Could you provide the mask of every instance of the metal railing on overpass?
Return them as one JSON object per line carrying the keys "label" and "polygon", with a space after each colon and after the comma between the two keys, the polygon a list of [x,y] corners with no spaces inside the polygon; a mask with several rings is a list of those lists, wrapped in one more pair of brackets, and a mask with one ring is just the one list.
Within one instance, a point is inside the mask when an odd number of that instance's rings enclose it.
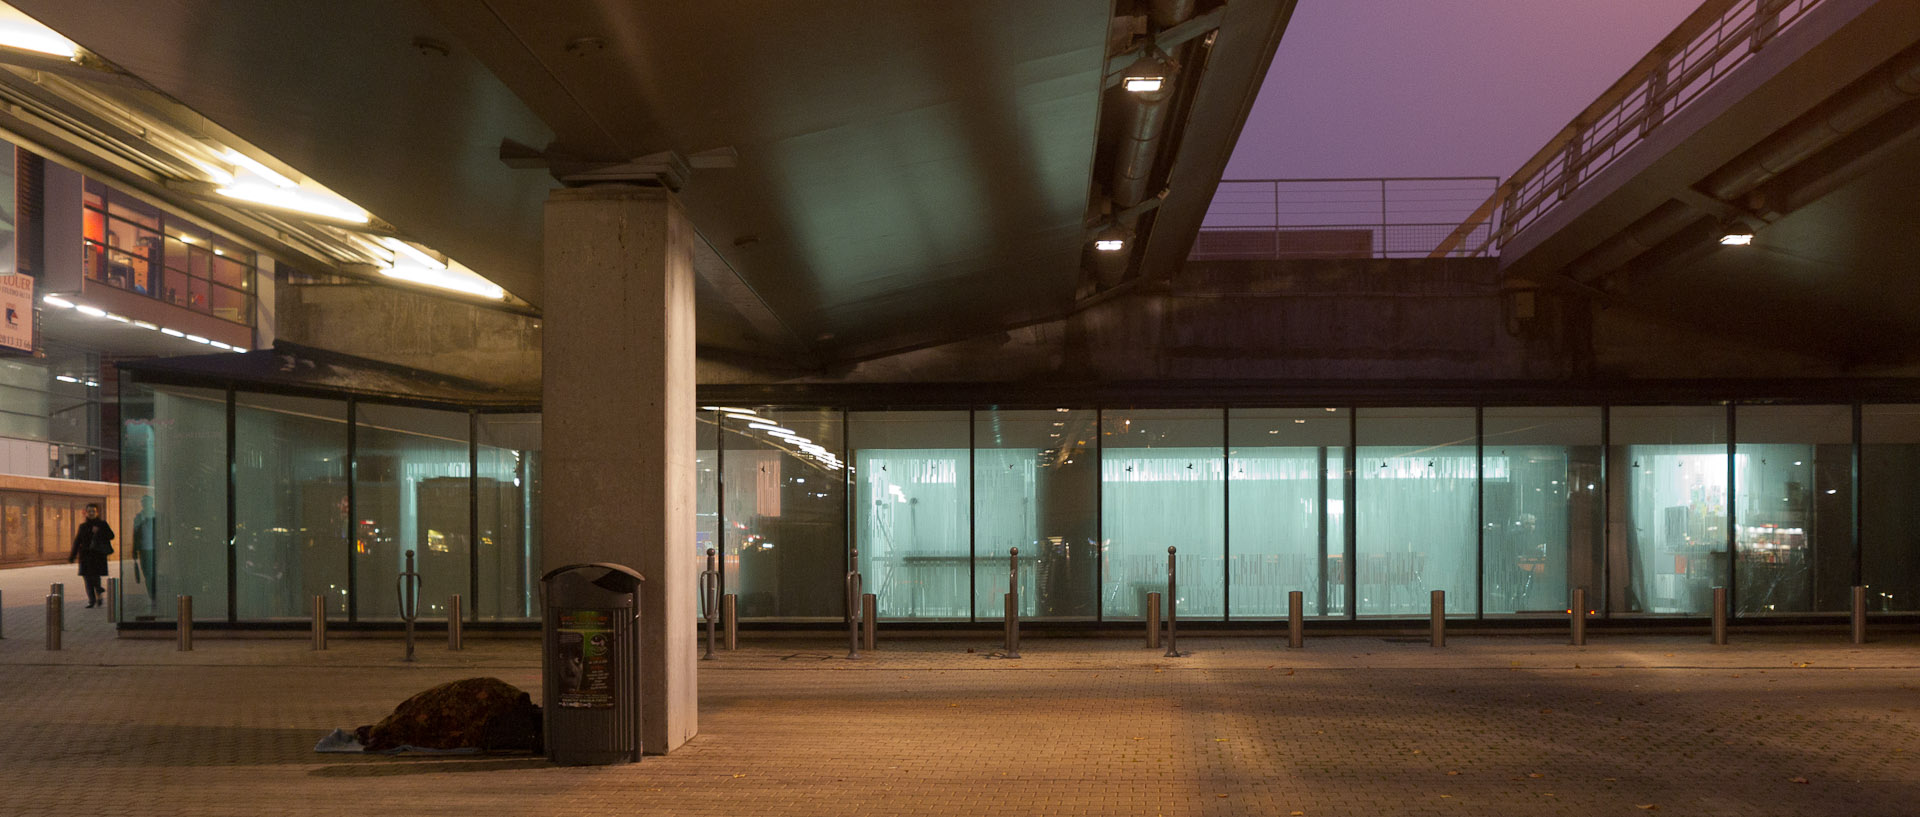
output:
{"label": "metal railing on overpass", "polygon": [[1607,90],[1601,94],[1431,250],[1432,257],[1496,255],[1513,236],[1545,214],[1754,55],[1825,0],[1706,0]]}
{"label": "metal railing on overpass", "polygon": [[1352,178],[1225,180],[1220,183],[1189,256],[1190,260],[1332,258],[1426,258],[1498,184],[1498,177],[1403,177],[1399,178]]}

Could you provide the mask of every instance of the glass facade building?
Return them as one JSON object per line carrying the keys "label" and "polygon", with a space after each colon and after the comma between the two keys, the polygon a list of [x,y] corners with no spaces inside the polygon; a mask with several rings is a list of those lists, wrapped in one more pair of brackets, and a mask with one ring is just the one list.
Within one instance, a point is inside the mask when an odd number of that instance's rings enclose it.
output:
{"label": "glass facade building", "polygon": [[[706,406],[699,413],[696,550],[719,549],[724,584],[745,622],[831,623],[843,617],[845,572],[859,569],[886,622],[962,623],[1000,620],[1013,560],[1023,618],[1088,623],[1139,621],[1147,593],[1165,590],[1169,547],[1180,574],[1178,608],[1187,620],[1270,621],[1286,617],[1289,592],[1301,591],[1307,615],[1322,619],[1419,619],[1427,614],[1430,590],[1445,590],[1450,618],[1562,617],[1576,587],[1603,617],[1705,617],[1715,587],[1729,587],[1734,616],[1757,619],[1844,613],[1851,585],[1867,584],[1873,612],[1920,612],[1920,519],[1920,409],[1913,403],[1618,405],[1437,405],[1381,401],[1379,405],[1104,408],[1096,406],[848,409],[812,406]],[[178,593],[223,600],[234,623],[302,619],[315,595],[343,622],[395,621],[393,585],[411,550],[424,580],[422,618],[444,616],[445,598],[460,593],[474,621],[529,621],[537,603],[540,455],[538,411],[145,383],[122,384],[123,519],[129,617],[165,620]]]}

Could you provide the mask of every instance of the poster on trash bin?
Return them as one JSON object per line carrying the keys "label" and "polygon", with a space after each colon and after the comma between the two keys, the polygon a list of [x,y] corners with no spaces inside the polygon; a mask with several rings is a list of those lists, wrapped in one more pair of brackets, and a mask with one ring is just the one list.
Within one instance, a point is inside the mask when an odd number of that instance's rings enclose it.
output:
{"label": "poster on trash bin", "polygon": [[572,610],[560,613],[557,633],[558,692],[556,705],[567,708],[605,709],[614,707],[613,633],[610,624],[611,610]]}

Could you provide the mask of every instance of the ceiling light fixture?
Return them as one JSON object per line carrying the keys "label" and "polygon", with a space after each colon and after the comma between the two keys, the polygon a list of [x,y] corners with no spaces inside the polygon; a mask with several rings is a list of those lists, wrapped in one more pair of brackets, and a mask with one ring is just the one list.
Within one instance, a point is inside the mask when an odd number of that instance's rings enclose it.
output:
{"label": "ceiling light fixture", "polygon": [[79,56],[79,50],[77,44],[23,13],[8,6],[0,5],[0,46],[4,46],[74,60]]}
{"label": "ceiling light fixture", "polygon": [[442,270],[447,269],[447,264],[420,250],[407,241],[389,236],[385,236],[380,239],[381,244],[431,269]]}
{"label": "ceiling light fixture", "polygon": [[1095,235],[1094,248],[1100,252],[1118,252],[1125,249],[1128,239],[1128,231],[1117,223],[1110,223]]}
{"label": "ceiling light fixture", "polygon": [[1754,239],[1753,233],[1741,230],[1728,230],[1721,235],[1718,240],[1721,245],[1728,246],[1747,246],[1752,244]]}
{"label": "ceiling light fixture", "polygon": [[1173,68],[1171,62],[1156,44],[1150,44],[1143,55],[1125,70],[1121,84],[1125,90],[1152,101],[1167,91]]}
{"label": "ceiling light fixture", "polygon": [[55,295],[50,294],[43,296],[43,303],[60,308],[72,308],[76,305],[74,303]]}
{"label": "ceiling light fixture", "polygon": [[178,338],[186,338],[185,333],[170,328],[162,327],[159,331],[163,334]]}
{"label": "ceiling light fixture", "polygon": [[103,310],[91,306],[83,305],[76,305],[76,310],[82,314],[98,318],[104,318],[107,313]]}
{"label": "ceiling light fixture", "polygon": [[258,205],[297,212],[357,224],[366,224],[370,222],[370,215],[343,201],[319,199],[296,188],[284,187],[248,182],[235,184],[219,188],[215,192],[222,196]]}

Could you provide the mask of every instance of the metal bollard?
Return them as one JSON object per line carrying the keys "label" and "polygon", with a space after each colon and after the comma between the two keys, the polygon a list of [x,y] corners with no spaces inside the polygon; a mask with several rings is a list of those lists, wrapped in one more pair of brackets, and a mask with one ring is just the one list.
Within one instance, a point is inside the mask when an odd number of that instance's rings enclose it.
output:
{"label": "metal bollard", "polygon": [[314,595],[312,599],[312,637],[311,649],[318,651],[327,650],[327,624],[325,598],[323,595]]}
{"label": "metal bollard", "polygon": [[1178,549],[1174,546],[1168,546],[1166,610],[1167,614],[1167,647],[1163,657],[1180,657],[1177,647],[1177,592],[1175,555]]}
{"label": "metal bollard", "polygon": [[1851,635],[1851,643],[1857,645],[1866,644],[1866,586],[1854,586],[1852,590]]}
{"label": "metal bollard", "polygon": [[1571,646],[1586,646],[1586,620],[1587,612],[1584,588],[1574,588],[1572,592],[1571,604],[1569,610],[1571,638]]}
{"label": "metal bollard", "polygon": [[1431,590],[1430,602],[1431,646],[1436,648],[1445,647],[1445,590]]}
{"label": "metal bollard", "polygon": [[50,594],[59,599],[62,609],[61,624],[61,628],[64,632],[64,583],[52,583],[50,587]]}
{"label": "metal bollard", "polygon": [[702,613],[706,632],[706,645],[701,660],[714,660],[718,611],[718,572],[717,549],[709,547],[706,552],[707,564],[700,577],[700,597]]}
{"label": "metal bollard", "polygon": [[1724,645],[1728,644],[1727,635],[1727,587],[1713,587],[1712,596],[1712,644],[1717,645]]}
{"label": "metal bollard", "polygon": [[120,593],[120,579],[116,577],[109,577],[106,584],[106,604],[108,621],[115,624],[119,623]]}
{"label": "metal bollard", "polygon": [[177,651],[191,651],[193,647],[193,597],[189,595],[177,596]]}
{"label": "metal bollard", "polygon": [[63,613],[64,607],[61,597],[50,593],[46,598],[45,604],[46,610],[46,649],[50,651],[57,651],[62,649]]}
{"label": "metal bollard", "polygon": [[3,598],[0,598],[0,639],[4,639],[4,624],[3,615],[5,607]]}
{"label": "metal bollard", "polygon": [[405,553],[405,570],[397,576],[396,589],[398,600],[399,615],[404,623],[404,661],[410,662],[414,661],[414,628],[418,613],[418,594],[421,584],[420,574],[415,570],[415,558],[414,551],[408,549]]}
{"label": "metal bollard", "polygon": [[1148,592],[1146,599],[1146,648],[1160,648],[1161,636],[1161,594],[1157,592]]}
{"label": "metal bollard", "polygon": [[730,651],[738,649],[737,594],[723,594],[721,608],[724,637],[724,648]]}
{"label": "metal bollard", "polygon": [[1020,658],[1019,647],[1019,599],[1018,595],[1019,581],[1017,556],[1019,552],[1017,547],[1009,548],[1009,590],[1005,596],[1005,657],[1015,659]]}
{"label": "metal bollard", "polygon": [[863,648],[870,651],[875,649],[875,632],[877,624],[877,595],[870,593],[866,593],[861,596],[862,624],[862,644]]}
{"label": "metal bollard", "polygon": [[859,611],[858,604],[862,589],[862,578],[858,570],[858,550],[854,547],[850,564],[852,568],[846,575],[845,599],[849,644],[848,660],[859,660]]}
{"label": "metal bollard", "polygon": [[460,594],[454,594],[449,599],[447,632],[448,640],[448,650],[453,651],[459,651],[463,649],[463,610],[462,600]]}
{"label": "metal bollard", "polygon": [[1303,619],[1304,607],[1303,592],[1297,590],[1288,592],[1289,617],[1288,621],[1289,647],[1295,649],[1304,648],[1304,630]]}

